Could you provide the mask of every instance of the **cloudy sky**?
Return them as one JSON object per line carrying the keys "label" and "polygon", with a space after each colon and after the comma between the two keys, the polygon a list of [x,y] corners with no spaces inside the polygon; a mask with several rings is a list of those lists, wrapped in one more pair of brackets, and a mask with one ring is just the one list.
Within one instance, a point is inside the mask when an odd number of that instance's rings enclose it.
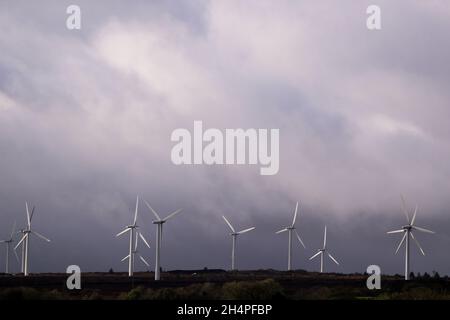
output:
{"label": "cloudy sky", "polygon": [[[37,207],[32,227],[52,239],[50,244],[34,238],[31,243],[31,272],[62,271],[70,264],[77,264],[85,271],[126,270],[127,266],[119,261],[127,254],[127,241],[113,236],[131,221],[136,194],[147,200],[163,215],[181,207],[184,212],[166,224],[161,264],[165,269],[228,268],[232,240],[220,215],[227,215],[237,229],[255,225],[257,229],[238,239],[238,268],[286,268],[287,235],[273,233],[290,222],[296,201],[300,202],[299,230],[307,246],[306,250],[294,243],[294,268],[318,270],[318,261],[307,261],[320,245],[325,223],[329,230],[329,248],[342,266],[326,265],[327,270],[343,272],[364,272],[368,265],[377,263],[385,274],[403,272],[403,254],[393,255],[400,236],[384,233],[406,223],[401,210],[400,194],[404,194],[409,207],[419,206],[417,224],[437,231],[436,235],[416,234],[428,256],[422,258],[412,246],[412,271],[450,273],[450,57],[450,7],[446,1],[236,1],[36,1],[0,0],[0,193],[0,238],[6,238],[15,220],[20,228],[25,224],[25,200]],[[258,166],[175,166],[170,159],[172,131],[177,128],[192,129],[194,120],[202,120],[205,128],[280,128],[280,170],[276,176],[260,176]],[[382,30],[370,32],[366,27],[366,8],[370,3],[381,6]],[[66,7],[78,3],[82,13],[82,30],[66,29]],[[138,220],[147,238],[154,244],[155,230],[150,212],[141,206]],[[141,249],[153,266],[154,250]],[[5,254],[0,254],[1,271]]]}

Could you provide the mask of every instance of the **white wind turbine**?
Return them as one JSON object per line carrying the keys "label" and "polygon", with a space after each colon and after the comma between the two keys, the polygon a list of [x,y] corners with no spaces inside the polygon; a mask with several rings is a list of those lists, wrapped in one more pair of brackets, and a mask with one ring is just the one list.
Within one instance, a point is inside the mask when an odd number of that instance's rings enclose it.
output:
{"label": "white wind turbine", "polygon": [[232,271],[235,270],[235,260],[236,242],[237,236],[242,234],[246,233],[255,229],[255,227],[248,228],[240,231],[238,232],[236,232],[234,228],[224,215],[222,216],[224,220],[227,224],[229,227],[231,231],[230,235],[232,236],[232,246],[231,265],[231,269]]}
{"label": "white wind turbine", "polygon": [[28,276],[28,256],[30,241],[30,235],[32,234],[50,243],[50,240],[44,236],[37,232],[31,229],[31,223],[34,213],[35,208],[34,206],[30,215],[28,204],[26,202],[27,225],[26,229],[20,231],[23,235],[22,239],[18,242],[14,249],[16,250],[22,243],[22,271],[24,274],[24,276]]}
{"label": "white wind turbine", "polygon": [[[5,240],[0,240],[0,243],[4,243],[6,246],[6,262],[5,273],[8,274],[10,269],[9,266],[9,253],[11,244],[14,242],[14,239],[13,239],[15,231],[16,223],[14,222],[13,228],[10,236],[9,239]],[[20,262],[17,254],[15,250],[13,250],[18,263],[20,264]]]}
{"label": "white wind turbine", "polygon": [[320,249],[317,250],[319,251],[308,260],[311,260],[320,255],[321,260],[320,271],[322,273],[323,273],[324,267],[324,254],[326,253],[332,261],[338,265],[339,265],[338,261],[330,254],[326,247],[327,243],[327,227],[325,226],[324,232],[324,236],[323,247]]}
{"label": "white wind turbine", "polygon": [[146,240],[145,242],[143,237],[141,237],[141,234],[138,230],[137,233],[135,241],[134,254],[139,256],[140,260],[148,267],[150,267],[149,263],[146,261],[140,253],[138,249],[138,241],[140,237],[144,242],[149,249],[150,247],[147,241]]}
{"label": "white wind turbine", "polygon": [[306,248],[303,241],[302,240],[295,227],[296,220],[297,218],[298,206],[298,202],[297,202],[295,207],[293,220],[291,225],[280,230],[275,233],[278,234],[288,231],[288,271],[291,271],[292,267],[292,232],[294,232],[298,240],[303,247]]}
{"label": "white wind turbine", "polygon": [[150,267],[149,263],[145,260],[138,250],[138,241],[140,237],[144,242],[149,249],[150,247],[146,240],[142,237],[140,232],[136,230],[136,233],[134,247],[132,250],[132,253],[128,255],[121,260],[122,262],[126,260],[126,259],[130,259],[131,261],[130,257],[132,257],[132,262],[133,262],[131,271],[131,275],[129,271],[129,276],[131,276],[132,276],[134,271],[134,263],[135,265],[134,258],[137,254],[138,256],[143,263],[148,267]]}
{"label": "white wind turbine", "polygon": [[402,228],[397,230],[386,232],[389,234],[404,233],[404,234],[396,250],[395,254],[397,254],[404,241],[406,241],[405,246],[405,280],[409,280],[410,260],[410,237],[413,239],[421,253],[425,256],[425,253],[418,241],[415,237],[412,231],[415,230],[423,232],[428,233],[434,234],[436,232],[420,227],[414,225],[416,219],[416,215],[418,210],[418,206],[416,205],[413,215],[411,220],[408,212],[406,208],[406,204],[404,199],[402,195],[402,210],[406,217],[408,224],[401,227]]}
{"label": "white wind turbine", "polygon": [[142,234],[138,231],[139,227],[137,224],[137,219],[139,204],[139,197],[137,197],[135,210],[134,219],[132,224],[127,226],[124,230],[117,234],[116,237],[118,237],[127,232],[130,232],[129,243],[129,254],[121,260],[124,261],[128,258],[128,266],[129,264],[128,272],[130,277],[133,276],[135,260],[136,253],[142,261],[148,266],[148,264],[145,260],[137,251],[138,238],[141,238],[148,248],[151,248],[149,244]]}
{"label": "white wind turbine", "polygon": [[155,280],[160,280],[160,255],[162,239],[163,225],[166,221],[173,217],[181,212],[182,209],[179,209],[173,212],[163,219],[161,219],[157,212],[152,208],[148,202],[144,200],[146,205],[156,218],[157,219],[152,222],[157,225],[156,244],[155,270]]}

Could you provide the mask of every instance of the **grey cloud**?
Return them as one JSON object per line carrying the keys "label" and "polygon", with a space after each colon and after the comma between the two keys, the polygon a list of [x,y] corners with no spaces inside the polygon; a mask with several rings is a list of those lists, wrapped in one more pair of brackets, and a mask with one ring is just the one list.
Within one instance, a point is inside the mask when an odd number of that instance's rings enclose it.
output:
{"label": "grey cloud", "polygon": [[[49,244],[33,241],[31,271],[63,271],[68,264],[77,263],[88,270],[126,269],[120,262],[126,251],[126,242],[113,236],[129,221],[137,193],[166,213],[182,206],[185,212],[168,225],[163,254],[164,268],[228,267],[230,240],[220,215],[225,214],[238,225],[255,225],[258,229],[239,240],[239,265],[243,268],[285,268],[287,238],[273,233],[289,220],[295,201],[302,202],[300,229],[308,246],[307,252],[296,247],[295,267],[316,270],[318,265],[306,260],[320,242],[324,224],[329,225],[332,252],[343,264],[330,270],[361,273],[371,262],[380,264],[384,273],[402,272],[402,256],[391,256],[399,239],[387,236],[384,232],[403,223],[399,195],[404,192],[412,207],[417,201],[420,207],[418,222],[439,232],[436,236],[420,235],[428,257],[414,255],[413,270],[448,272],[448,257],[444,249],[449,245],[448,201],[450,156],[448,44],[449,12],[419,1],[379,1],[383,11],[383,31],[369,32],[365,27],[365,8],[370,2],[291,2],[186,1],[181,6],[175,1],[107,1],[80,1],[84,25],[79,33],[65,30],[65,8],[69,1],[46,1],[31,4],[24,1],[3,1],[0,5],[0,67],[0,234],[6,234],[15,219],[22,225],[25,220],[24,204],[26,200],[38,206],[34,227],[55,241]],[[257,167],[176,167],[170,161],[170,132],[179,127],[192,128],[193,120],[203,120],[206,127],[229,128],[280,128],[280,173],[275,177],[261,177]],[[149,212],[142,208],[139,216],[148,239],[153,240],[155,233]],[[144,253],[153,261],[153,250]]]}

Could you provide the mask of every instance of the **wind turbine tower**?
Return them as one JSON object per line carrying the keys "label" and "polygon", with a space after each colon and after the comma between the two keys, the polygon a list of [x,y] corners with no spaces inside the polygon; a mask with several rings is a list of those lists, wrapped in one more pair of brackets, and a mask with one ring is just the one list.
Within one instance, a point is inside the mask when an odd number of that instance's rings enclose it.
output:
{"label": "wind turbine tower", "polygon": [[338,261],[331,255],[327,249],[327,228],[325,225],[324,234],[323,247],[320,249],[318,249],[317,253],[310,258],[309,260],[311,260],[315,258],[320,255],[320,262],[321,260],[320,267],[320,272],[323,273],[324,271],[324,257],[325,253],[336,265],[339,265]]}
{"label": "wind turbine tower", "polygon": [[163,230],[163,226],[167,221],[175,216],[180,213],[182,209],[179,209],[171,213],[163,219],[161,219],[161,218],[157,212],[152,208],[148,202],[144,200],[146,205],[156,218],[157,219],[152,222],[157,226],[156,241],[156,246],[155,269],[155,280],[160,280],[160,257],[162,238]]}
{"label": "wind turbine tower", "polygon": [[295,225],[297,217],[298,209],[298,202],[297,202],[295,207],[293,219],[292,224],[276,232],[276,234],[279,234],[287,231],[288,233],[288,261],[287,270],[290,271],[292,270],[292,233],[295,233],[296,237],[300,243],[305,249],[306,247],[304,243],[296,229]]}
{"label": "wind turbine tower", "polygon": [[[137,220],[139,204],[139,197],[137,197],[133,222],[131,225],[129,225],[122,231],[115,236],[118,237],[127,232],[131,233],[130,234],[129,241],[129,254],[121,260],[124,261],[128,258],[128,274],[130,277],[133,276],[135,260],[135,256],[137,253],[137,246],[138,240],[140,237],[149,249],[150,247],[148,242],[139,230],[139,226],[137,224]],[[149,265],[142,256],[138,254],[141,260],[147,265]]]}
{"label": "wind turbine tower", "polygon": [[23,235],[22,239],[18,243],[15,247],[15,251],[22,243],[22,270],[25,276],[29,275],[28,265],[29,259],[28,255],[29,251],[30,239],[30,235],[34,235],[50,243],[50,240],[41,234],[31,229],[31,224],[35,209],[34,206],[32,210],[30,215],[28,204],[27,202],[26,205],[27,225],[26,229],[20,231]]}
{"label": "wind turbine tower", "polygon": [[395,254],[397,254],[403,243],[405,242],[405,280],[409,280],[410,270],[410,239],[412,239],[415,243],[422,255],[426,255],[420,244],[418,240],[414,237],[413,231],[418,231],[427,233],[434,234],[435,232],[415,225],[415,222],[418,209],[417,204],[416,206],[411,219],[410,220],[410,215],[406,207],[406,203],[402,195],[402,210],[405,215],[407,221],[407,225],[402,226],[401,229],[390,231],[386,233],[389,234],[403,233],[403,236],[396,250]]}
{"label": "wind turbine tower", "polygon": [[246,233],[255,229],[255,227],[248,228],[237,232],[236,231],[232,225],[225,216],[222,216],[222,217],[230,229],[231,233],[230,234],[232,238],[232,245],[231,264],[231,269],[232,271],[236,270],[235,267],[235,260],[236,244],[237,236],[242,234]]}

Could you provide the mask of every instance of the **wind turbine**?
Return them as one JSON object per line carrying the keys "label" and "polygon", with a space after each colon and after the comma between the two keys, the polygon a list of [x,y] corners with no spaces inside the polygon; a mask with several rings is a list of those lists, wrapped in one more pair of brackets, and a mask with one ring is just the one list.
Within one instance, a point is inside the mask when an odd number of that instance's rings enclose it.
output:
{"label": "wind turbine", "polygon": [[418,210],[418,206],[416,205],[413,215],[411,220],[408,212],[406,208],[406,204],[404,199],[402,195],[402,210],[406,217],[408,224],[401,227],[402,228],[397,230],[386,232],[389,234],[404,233],[404,234],[396,250],[395,254],[397,254],[404,241],[405,243],[405,280],[409,280],[410,260],[410,237],[413,239],[421,253],[425,256],[425,253],[418,241],[415,237],[412,231],[415,230],[423,232],[428,233],[434,234],[436,232],[420,227],[414,225],[416,219],[416,215]]}
{"label": "wind turbine", "polygon": [[323,247],[320,249],[317,250],[319,251],[308,260],[311,260],[315,258],[320,255],[321,260],[320,271],[322,273],[323,273],[324,267],[324,254],[327,254],[330,259],[335,263],[338,265],[339,265],[338,261],[330,254],[326,247],[327,241],[327,227],[325,226],[324,232],[324,236]]}
{"label": "wind turbine", "polygon": [[236,232],[234,228],[224,215],[222,216],[224,220],[227,224],[229,227],[231,231],[230,235],[232,236],[232,252],[231,259],[232,257],[231,264],[231,269],[232,271],[235,270],[235,260],[236,242],[237,236],[242,234],[246,233],[255,229],[255,227],[248,228],[240,231],[238,232]]}
{"label": "wind turbine", "polygon": [[28,276],[28,257],[30,238],[30,234],[32,234],[48,242],[50,242],[50,240],[44,236],[37,232],[32,230],[31,227],[31,223],[34,213],[35,208],[34,206],[30,215],[28,204],[27,202],[26,204],[27,224],[27,228],[23,230],[21,230],[21,233],[24,234],[22,238],[17,244],[14,249],[17,249],[22,243],[22,270],[24,274],[24,276]]}
{"label": "wind turbine", "polygon": [[296,220],[297,218],[298,206],[298,202],[297,202],[295,207],[293,220],[291,225],[280,230],[275,233],[278,234],[288,231],[288,271],[291,271],[292,265],[292,232],[294,232],[298,240],[303,247],[306,248],[303,241],[302,240],[295,227]]}
{"label": "wind turbine", "polygon": [[138,238],[141,238],[148,248],[151,248],[147,241],[142,234],[138,230],[139,226],[137,224],[137,219],[139,204],[139,197],[137,197],[134,217],[133,224],[129,225],[122,231],[115,236],[118,237],[127,232],[130,232],[129,243],[129,254],[121,260],[124,261],[128,258],[128,272],[130,277],[133,276],[135,260],[135,254],[138,254],[139,258],[148,266],[148,264],[141,255],[137,252],[137,248]]}
{"label": "wind turbine", "polygon": [[168,220],[181,212],[182,209],[179,209],[173,212],[167,216],[163,219],[161,219],[157,212],[152,208],[148,202],[144,200],[146,205],[156,218],[157,219],[152,222],[157,225],[156,244],[156,248],[155,269],[155,280],[160,280],[160,255],[162,238],[162,234],[163,224]]}
{"label": "wind turbine", "polygon": [[[14,242],[13,238],[14,236],[16,224],[16,222],[14,222],[14,223],[10,237],[6,240],[0,240],[0,243],[4,243],[6,246],[6,262],[5,273],[8,274],[9,272],[9,253],[11,244]],[[15,250],[13,250],[16,258],[19,264],[20,264],[19,259]]]}
{"label": "wind turbine", "polygon": [[[142,262],[148,267],[150,267],[149,263],[146,261],[140,253],[138,249],[138,241],[140,237],[144,242],[148,248],[150,248],[150,246],[146,240],[144,241],[144,239],[139,231],[137,231],[137,234],[135,242],[134,252],[135,256],[137,254]],[[139,238],[138,236],[139,234]]]}

